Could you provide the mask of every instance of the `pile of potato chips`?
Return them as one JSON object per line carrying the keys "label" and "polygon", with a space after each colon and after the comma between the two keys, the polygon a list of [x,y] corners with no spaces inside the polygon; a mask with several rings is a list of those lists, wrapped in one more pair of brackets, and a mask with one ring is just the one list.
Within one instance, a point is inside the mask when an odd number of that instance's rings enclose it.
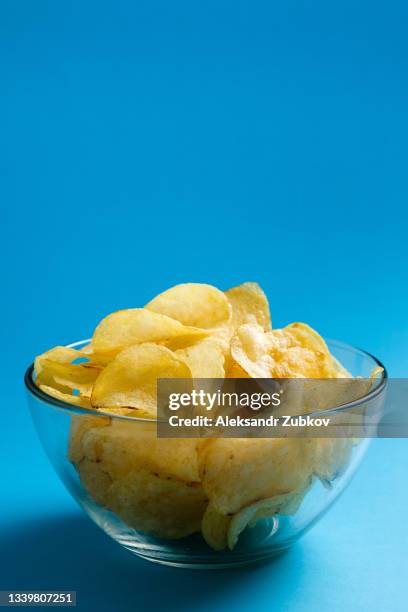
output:
{"label": "pile of potato chips", "polygon": [[[170,439],[157,438],[154,420],[156,416],[156,386],[158,378],[294,378],[342,378],[351,376],[331,355],[323,339],[306,324],[295,323],[282,329],[272,329],[268,300],[257,283],[247,283],[223,292],[209,284],[180,284],[160,294],[144,307],[114,312],[100,322],[89,345],[80,350],[58,346],[35,359],[36,384],[46,393],[68,403],[114,415],[79,414],[72,417],[69,457],[78,470],[83,485],[94,500],[117,514],[129,527],[164,538],[180,538],[201,531],[207,543],[214,549],[233,548],[244,528],[274,514],[294,514],[315,477],[328,484],[347,464],[353,442],[346,439],[248,439],[244,438]],[[136,416],[139,420],[113,418],[116,416]]]}

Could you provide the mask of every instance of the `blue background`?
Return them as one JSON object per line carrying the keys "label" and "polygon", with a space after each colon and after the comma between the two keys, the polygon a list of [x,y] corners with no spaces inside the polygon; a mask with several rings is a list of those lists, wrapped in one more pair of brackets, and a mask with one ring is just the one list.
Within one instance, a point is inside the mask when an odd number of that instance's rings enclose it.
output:
{"label": "blue background", "polygon": [[258,280],[269,294],[275,327],[303,319],[325,334],[362,346],[383,360],[394,377],[407,375],[407,279],[408,45],[406,33],[408,10],[405,2],[243,2],[222,0],[202,2],[58,2],[3,0],[0,6],[0,177],[3,347],[1,373],[0,589],[76,589],[80,610],[126,610],[157,609],[313,611],[407,610],[407,441],[374,441],[364,464],[347,492],[329,514],[286,555],[262,567],[214,573],[173,570],[141,562],[112,542],[82,514],[54,474],[36,438],[24,401],[22,373],[34,355],[53,345],[89,336],[98,320],[113,309],[142,305],[156,293],[180,281],[206,281],[224,288],[246,280]]}

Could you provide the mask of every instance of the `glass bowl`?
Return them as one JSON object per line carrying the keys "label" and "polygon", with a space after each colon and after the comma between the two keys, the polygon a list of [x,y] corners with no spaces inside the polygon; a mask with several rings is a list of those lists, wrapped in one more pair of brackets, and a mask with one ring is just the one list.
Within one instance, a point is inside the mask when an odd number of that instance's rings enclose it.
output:
{"label": "glass bowl", "polygon": [[[136,448],[140,448],[139,440],[149,435],[154,437],[156,445],[164,442],[155,436],[156,428],[155,422],[147,419],[107,414],[100,411],[83,409],[64,402],[47,395],[36,386],[33,379],[33,364],[24,375],[29,406],[38,435],[50,461],[61,479],[71,494],[95,523],[117,542],[140,557],[150,561],[179,567],[194,568],[219,568],[243,565],[264,560],[281,553],[290,546],[318,521],[345,489],[358,467],[368,447],[369,438],[361,439],[353,445],[346,462],[329,484],[315,478],[299,507],[294,514],[286,516],[278,514],[258,521],[254,527],[247,527],[240,536],[238,543],[233,550],[216,551],[208,546],[199,532],[175,540],[149,535],[150,513],[165,526],[167,519],[166,511],[170,502],[165,496],[154,507],[148,501],[138,500],[144,530],[132,528],[133,518],[128,506],[119,504],[120,490],[114,504],[108,501],[106,492],[127,464],[131,470],[132,457],[128,447],[123,449],[122,456],[114,455],[110,468],[119,474],[105,472],[98,456],[92,457],[97,452],[88,439],[89,451],[84,460],[82,444],[78,446],[78,440],[86,441],[80,434],[103,427],[113,426],[126,432],[127,439],[134,437]],[[384,368],[377,387],[363,398],[342,406],[338,410],[354,412],[359,408],[366,410],[381,404],[384,399],[387,375],[384,367],[376,358],[361,350],[337,341],[327,341],[330,351],[354,376],[368,377],[374,367]],[[88,344],[89,339],[69,345],[78,349]],[[140,463],[133,469],[140,471]],[[119,511],[112,512],[118,505]]]}

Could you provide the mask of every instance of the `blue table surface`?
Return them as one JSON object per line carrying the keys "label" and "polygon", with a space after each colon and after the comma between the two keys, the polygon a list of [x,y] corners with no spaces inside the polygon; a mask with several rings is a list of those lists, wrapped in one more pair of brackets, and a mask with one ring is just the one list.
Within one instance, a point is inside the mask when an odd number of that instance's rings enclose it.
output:
{"label": "blue table surface", "polygon": [[306,321],[327,337],[338,338],[369,350],[386,364],[392,377],[406,376],[408,363],[407,278],[408,44],[406,34],[407,4],[403,2],[282,3],[252,2],[67,2],[3,1],[0,7],[0,176],[2,295],[0,310],[3,334],[0,375],[2,392],[0,510],[0,589],[76,589],[79,609],[106,611],[154,609],[345,611],[407,611],[407,440],[375,440],[349,489],[323,519],[285,555],[260,567],[214,572],[176,570],[145,563],[120,548],[86,518],[57,479],[38,442],[25,403],[22,375],[33,356],[52,346],[89,336],[99,319],[114,309],[142,305],[162,289],[182,281],[204,281],[225,288],[246,280],[258,280],[269,294],[275,327],[297,320]]}

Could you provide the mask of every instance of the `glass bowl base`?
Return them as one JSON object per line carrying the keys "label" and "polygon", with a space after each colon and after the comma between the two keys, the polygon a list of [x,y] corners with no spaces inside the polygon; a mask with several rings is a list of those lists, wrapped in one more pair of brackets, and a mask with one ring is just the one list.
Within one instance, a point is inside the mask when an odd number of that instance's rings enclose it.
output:
{"label": "glass bowl base", "polygon": [[194,569],[220,569],[238,567],[265,562],[284,553],[298,538],[291,533],[288,517],[277,515],[273,517],[259,521],[254,527],[248,527],[241,533],[238,543],[232,551],[227,548],[221,551],[216,551],[210,548],[199,533],[177,540],[167,540],[144,534],[127,526],[115,515],[109,511],[96,506],[89,498],[81,503],[93,520],[113,539],[134,554],[147,561],[179,568]]}
{"label": "glass bowl base", "polygon": [[246,565],[265,562],[276,556],[283,554],[289,547],[292,542],[278,543],[275,537],[279,530],[279,517],[274,517],[263,521],[252,528],[247,528],[243,533],[237,546],[233,551],[226,549],[222,551],[214,551],[206,544],[201,535],[197,534],[181,540],[172,541],[156,540],[153,545],[152,538],[145,536],[141,542],[140,535],[135,539],[134,534],[115,534],[115,539],[125,548],[145,560],[160,564],[179,568],[194,569],[221,569],[246,566]]}

